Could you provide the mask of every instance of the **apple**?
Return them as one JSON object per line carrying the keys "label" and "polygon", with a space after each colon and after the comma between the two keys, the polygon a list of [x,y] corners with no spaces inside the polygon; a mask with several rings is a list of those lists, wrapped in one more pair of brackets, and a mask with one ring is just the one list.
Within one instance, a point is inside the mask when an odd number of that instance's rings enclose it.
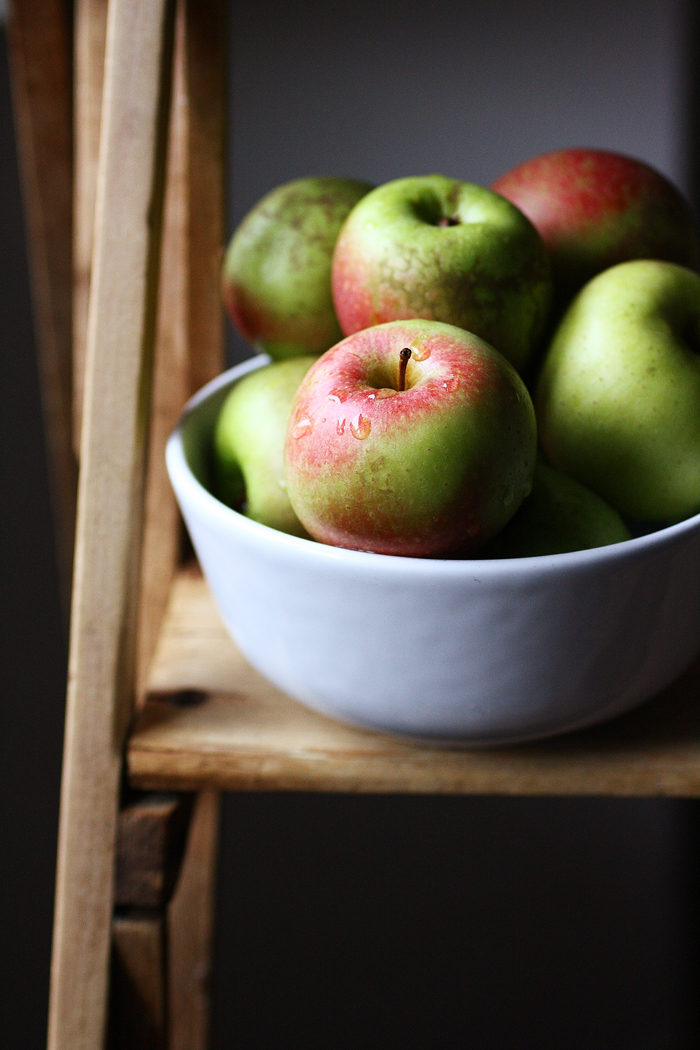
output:
{"label": "apple", "polygon": [[663,259],[693,268],[698,266],[698,245],[693,216],[688,202],[667,178],[640,160],[608,151],[577,148],[551,152],[529,160],[500,177],[491,188],[518,206],[533,222],[550,252],[555,293],[558,303],[565,304],[580,287],[599,272],[623,261],[644,258]]}
{"label": "apple", "polygon": [[332,274],[333,299],[340,324],[345,336],[387,321],[415,318],[443,321],[475,333],[502,353],[519,371],[523,371],[542,333],[548,314],[551,290],[550,263],[537,231],[517,208],[489,189],[437,175],[394,180],[371,191],[353,208],[341,230],[333,255]]}
{"label": "apple", "polygon": [[294,396],[301,381],[318,356],[305,356],[271,364],[248,374],[235,385],[224,402],[215,425],[213,449],[215,493],[221,501],[261,523],[292,534],[306,536],[305,532],[292,508],[287,495],[284,478],[283,453],[288,418]]}
{"label": "apple", "polygon": [[700,511],[700,274],[666,261],[638,260],[620,264],[599,274],[581,290],[563,317],[545,357],[535,396],[541,442],[552,464],[594,490],[627,519],[650,523],[676,521]]}
{"label": "apple", "polygon": [[476,556],[480,558],[514,558],[556,554],[609,545],[631,538],[629,530],[618,513],[589,489],[539,460],[535,467],[532,491],[506,526]]}
{"label": "apple", "polygon": [[263,197],[245,217],[231,239],[225,256],[222,273],[222,295],[227,310],[235,326],[245,338],[277,360],[326,350],[343,337],[333,307],[330,280],[331,258],[338,233],[351,208],[372,188],[369,184],[351,179],[328,177],[310,177],[296,180],[278,187]]}
{"label": "apple", "polygon": [[500,353],[470,332],[436,321],[411,320],[387,323],[353,334],[323,355],[302,380],[290,414],[285,447],[286,484],[291,504],[309,534],[322,543],[385,554],[423,557],[440,556],[458,548],[470,552],[482,545],[508,521],[530,490],[536,454],[536,426],[532,401],[519,375]]}

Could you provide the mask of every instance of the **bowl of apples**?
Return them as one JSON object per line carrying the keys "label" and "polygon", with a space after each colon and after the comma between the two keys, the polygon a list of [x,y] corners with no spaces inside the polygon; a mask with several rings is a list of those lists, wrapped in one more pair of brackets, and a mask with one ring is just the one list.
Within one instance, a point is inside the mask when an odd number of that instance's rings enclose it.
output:
{"label": "bowl of apples", "polygon": [[[606,719],[644,702],[673,681],[700,652],[700,280],[692,237],[686,254],[672,259],[664,246],[635,247],[627,220],[623,248],[564,302],[556,284],[556,252],[524,205],[492,190],[431,175],[372,188],[346,180],[302,179],[265,197],[235,234],[223,267],[224,298],[237,325],[263,353],[215,379],[189,402],[167,448],[168,471],[202,567],[227,628],[250,663],[288,695],[334,718],[418,740],[470,747],[511,743],[562,733]],[[563,151],[557,164],[536,168],[529,194],[551,200],[560,182],[597,166],[609,191],[606,221],[623,198],[631,205],[614,179],[639,187],[640,208],[658,208],[641,162],[592,151]],[[676,188],[653,172],[652,190],[678,204]],[[686,211],[668,211],[686,236]],[[666,241],[677,246],[684,238],[664,228]],[[555,271],[554,309],[550,265]]]}

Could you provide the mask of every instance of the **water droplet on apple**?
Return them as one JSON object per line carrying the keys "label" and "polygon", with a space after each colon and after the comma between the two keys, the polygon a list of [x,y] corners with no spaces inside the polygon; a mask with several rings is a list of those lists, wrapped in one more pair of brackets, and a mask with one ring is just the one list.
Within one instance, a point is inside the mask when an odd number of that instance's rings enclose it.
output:
{"label": "water droplet on apple", "polygon": [[328,396],[328,400],[339,404],[344,402],[347,398],[347,393],[341,389],[336,389],[335,391],[331,391]]}
{"label": "water droplet on apple", "polygon": [[448,393],[453,393],[459,389],[460,382],[458,378],[453,376],[442,384],[444,389],[448,390]]}
{"label": "water droplet on apple", "polygon": [[368,437],[371,429],[371,424],[370,420],[360,414],[355,421],[351,421],[350,426],[351,432],[356,439],[363,440]]}
{"label": "water droplet on apple", "polygon": [[346,422],[345,418],[337,421],[336,429],[338,436],[342,436],[344,434]]}
{"label": "water droplet on apple", "polygon": [[305,418],[296,423],[293,428],[292,434],[293,438],[298,440],[312,431],[312,422],[307,418]]}
{"label": "water droplet on apple", "polygon": [[420,362],[428,359],[431,355],[431,350],[429,346],[425,345],[418,348],[411,347],[412,355],[412,360]]}
{"label": "water droplet on apple", "polygon": [[377,400],[381,400],[395,396],[400,392],[392,388],[380,388],[375,391],[375,396]]}

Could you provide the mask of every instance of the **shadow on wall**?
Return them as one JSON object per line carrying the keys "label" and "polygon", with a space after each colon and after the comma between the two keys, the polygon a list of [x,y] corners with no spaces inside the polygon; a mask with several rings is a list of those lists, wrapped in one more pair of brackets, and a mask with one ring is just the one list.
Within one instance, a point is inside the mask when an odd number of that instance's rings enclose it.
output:
{"label": "shadow on wall", "polygon": [[2,723],[0,738],[0,944],[0,1029],[4,1046],[41,1048],[45,1043],[65,680],[65,665],[46,466],[20,196],[12,132],[5,38],[0,29],[0,389],[3,393],[0,415],[0,565],[2,629],[0,644]]}
{"label": "shadow on wall", "polygon": [[689,887],[684,864],[684,804],[649,800],[229,795],[224,820],[215,980],[215,1050],[321,1046],[349,1050],[365,1047],[435,1050],[688,1050],[698,1045],[693,1013],[697,987],[689,966]]}

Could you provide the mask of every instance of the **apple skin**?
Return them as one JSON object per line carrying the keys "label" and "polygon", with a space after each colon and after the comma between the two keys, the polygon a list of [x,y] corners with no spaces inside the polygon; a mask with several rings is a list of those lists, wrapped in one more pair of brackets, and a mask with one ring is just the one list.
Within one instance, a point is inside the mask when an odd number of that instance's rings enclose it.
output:
{"label": "apple skin", "polygon": [[549,257],[535,229],[517,208],[486,188],[435,175],[394,180],[373,190],[356,205],[341,230],[333,256],[332,277],[333,297],[340,325],[345,335],[385,322],[413,318],[435,319],[471,331],[495,347],[522,373],[545,327],[551,299],[551,282]]}
{"label": "apple skin", "polygon": [[221,408],[214,431],[213,451],[215,495],[230,507],[263,524],[294,535],[307,535],[292,508],[285,488],[283,454],[288,417],[297,388],[310,367],[318,358],[314,355],[273,363],[248,374],[233,387]]}
{"label": "apple skin", "polygon": [[618,513],[589,489],[539,460],[535,468],[532,491],[506,526],[476,556],[480,558],[492,559],[529,557],[565,553],[614,544],[632,538],[629,530]]}
{"label": "apple skin", "polygon": [[[308,532],[322,543],[385,554],[422,557],[438,557],[458,548],[473,551],[497,532],[511,517],[530,490],[536,453],[536,426],[532,401],[520,377],[502,355],[472,333],[439,322],[411,320],[383,324],[350,336],[321,357],[301,383],[290,415],[285,450],[286,481],[291,504]],[[406,389],[399,392],[397,377],[400,350],[412,349],[406,372]]]}
{"label": "apple skin", "polygon": [[657,523],[680,520],[700,511],[700,274],[665,261],[636,260],[605,270],[582,289],[563,317],[545,357],[535,396],[541,443],[551,464],[594,490],[628,520]]}
{"label": "apple skin", "polygon": [[552,273],[557,303],[563,305],[589,280],[598,273],[620,262],[644,258],[661,259],[696,269],[698,264],[698,243],[691,207],[680,192],[666,177],[639,160],[612,152],[583,148],[574,148],[551,152],[527,161],[501,176],[491,188],[509,199],[528,216],[540,233],[552,257]]}
{"label": "apple skin", "polygon": [[349,211],[372,187],[364,182],[336,177],[307,177],[279,186],[263,197],[245,217],[232,237],[224,259],[221,282],[222,297],[228,313],[237,329],[248,341],[264,350],[275,360],[325,351],[343,337],[333,307],[330,280],[331,259],[337,235]]}

